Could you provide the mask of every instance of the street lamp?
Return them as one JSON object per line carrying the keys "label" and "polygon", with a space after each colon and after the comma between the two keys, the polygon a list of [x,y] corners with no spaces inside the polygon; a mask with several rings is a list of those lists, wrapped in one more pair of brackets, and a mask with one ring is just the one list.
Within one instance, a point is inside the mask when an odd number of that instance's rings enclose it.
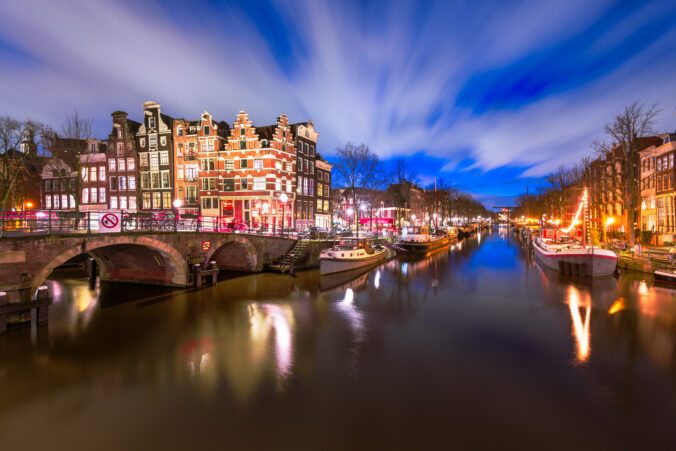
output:
{"label": "street lamp", "polygon": [[437,217],[438,217],[437,213],[434,213],[433,216],[435,224],[435,232],[437,228]]}
{"label": "street lamp", "polygon": [[412,224],[410,225],[415,226],[415,222],[416,216],[415,214],[412,214],[411,217]]}
{"label": "street lamp", "polygon": [[288,196],[285,194],[287,193],[282,193],[279,198],[283,205],[282,225],[282,236],[284,233],[285,213],[285,209],[286,203],[288,200]]}

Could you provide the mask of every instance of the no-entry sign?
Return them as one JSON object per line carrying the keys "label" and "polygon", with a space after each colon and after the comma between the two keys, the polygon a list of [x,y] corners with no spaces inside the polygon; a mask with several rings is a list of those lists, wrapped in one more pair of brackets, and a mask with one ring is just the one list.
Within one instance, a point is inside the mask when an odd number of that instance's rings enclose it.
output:
{"label": "no-entry sign", "polygon": [[121,231],[121,226],[120,213],[114,212],[107,212],[109,213],[104,213],[99,216],[99,232],[108,233]]}
{"label": "no-entry sign", "polygon": [[203,251],[207,251],[211,249],[211,241],[202,241],[202,249]]}

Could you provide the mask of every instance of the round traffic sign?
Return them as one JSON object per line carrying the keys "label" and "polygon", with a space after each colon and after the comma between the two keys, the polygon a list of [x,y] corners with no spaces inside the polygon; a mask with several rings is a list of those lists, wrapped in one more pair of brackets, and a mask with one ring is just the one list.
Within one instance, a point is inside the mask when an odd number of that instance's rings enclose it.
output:
{"label": "round traffic sign", "polygon": [[114,214],[108,214],[104,215],[101,220],[101,224],[106,228],[112,228],[110,229],[117,227],[119,221],[118,217]]}

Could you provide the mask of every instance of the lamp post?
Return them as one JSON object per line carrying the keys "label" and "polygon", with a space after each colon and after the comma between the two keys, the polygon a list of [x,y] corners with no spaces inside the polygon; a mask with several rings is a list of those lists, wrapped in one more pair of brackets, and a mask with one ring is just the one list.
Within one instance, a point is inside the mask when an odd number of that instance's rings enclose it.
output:
{"label": "lamp post", "polygon": [[288,200],[288,195],[287,197],[286,193],[282,193],[279,198],[282,203],[283,208],[282,211],[282,235],[284,235],[285,212],[285,207]]}
{"label": "lamp post", "polygon": [[[364,204],[361,204],[360,207],[361,212],[362,210],[362,214],[363,216],[365,212],[367,208],[368,207]],[[359,223],[359,217],[357,214],[357,220]],[[356,235],[359,236],[359,233]],[[359,230],[358,228],[357,230]]]}
{"label": "lamp post", "polygon": [[415,226],[415,222],[416,216],[415,214],[412,214],[411,217],[412,224],[410,225]]}

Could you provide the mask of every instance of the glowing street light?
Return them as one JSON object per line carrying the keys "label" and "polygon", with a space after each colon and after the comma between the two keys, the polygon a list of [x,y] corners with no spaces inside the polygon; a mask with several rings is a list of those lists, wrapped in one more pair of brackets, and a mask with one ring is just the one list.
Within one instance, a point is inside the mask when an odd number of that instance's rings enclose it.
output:
{"label": "glowing street light", "polygon": [[182,200],[178,199],[175,199],[173,202],[173,206],[177,209],[179,209],[183,204]]}

